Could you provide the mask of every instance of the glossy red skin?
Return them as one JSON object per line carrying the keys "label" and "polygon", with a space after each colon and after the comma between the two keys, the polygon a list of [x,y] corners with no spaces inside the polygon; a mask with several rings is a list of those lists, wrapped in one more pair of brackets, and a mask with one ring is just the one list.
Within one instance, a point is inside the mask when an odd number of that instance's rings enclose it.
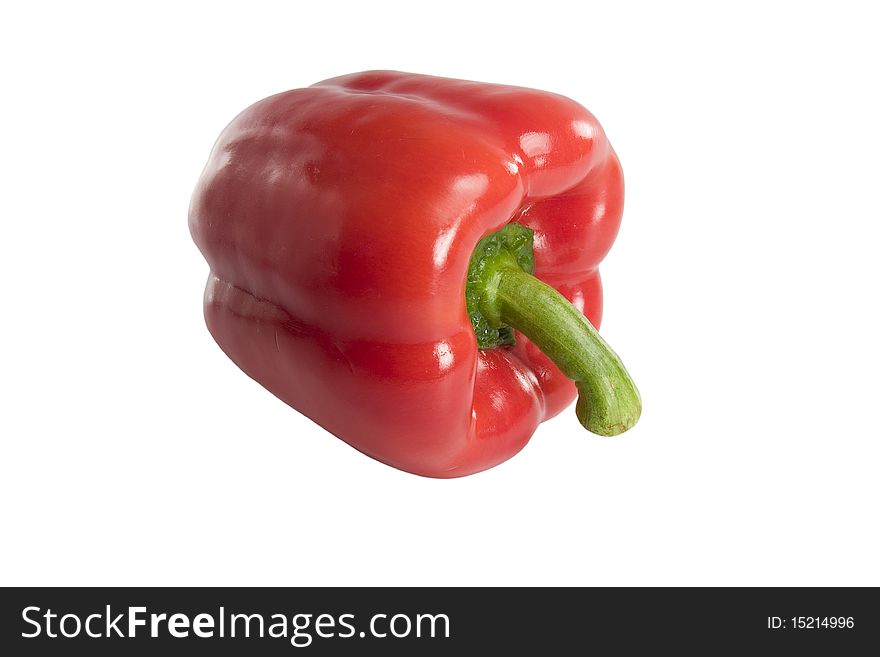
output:
{"label": "glossy red skin", "polygon": [[479,351],[466,310],[464,290],[470,256],[479,239],[514,220],[535,230],[536,275],[563,293],[598,327],[602,302],[598,265],[617,235],[623,204],[623,181],[619,162],[596,119],[586,109],[566,97],[534,90],[386,71],[352,74],[263,99],[243,112],[221,133],[194,193],[190,211],[190,232],[212,268],[204,298],[207,325],[220,346],[241,369],[291,406],[364,453],[401,470],[432,477],[458,477],[490,468],[520,451],[542,421],[558,413],[575,398],[575,388],[535,346],[519,333],[516,346]]}

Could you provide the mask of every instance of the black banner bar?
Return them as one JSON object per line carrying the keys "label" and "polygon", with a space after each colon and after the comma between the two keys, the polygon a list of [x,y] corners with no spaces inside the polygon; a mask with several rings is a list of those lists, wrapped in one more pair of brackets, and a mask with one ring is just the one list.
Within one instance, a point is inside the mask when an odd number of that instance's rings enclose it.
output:
{"label": "black banner bar", "polygon": [[88,654],[93,655],[147,654],[176,655],[213,654],[408,655],[449,655],[478,650],[536,655],[579,654],[598,649],[616,654],[643,653],[647,644],[665,652],[711,654],[719,649],[796,650],[803,653],[855,654],[847,651],[879,644],[880,610],[876,589],[810,588],[770,589],[742,588],[605,589],[599,588],[328,588],[8,588],[2,590],[0,655]]}

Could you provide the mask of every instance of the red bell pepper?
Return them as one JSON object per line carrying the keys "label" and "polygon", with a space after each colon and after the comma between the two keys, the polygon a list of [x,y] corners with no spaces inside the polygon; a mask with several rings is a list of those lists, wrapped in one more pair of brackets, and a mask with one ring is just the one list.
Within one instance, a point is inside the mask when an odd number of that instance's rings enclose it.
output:
{"label": "red bell pepper", "polygon": [[266,98],[245,110],[221,133],[195,191],[190,210],[190,230],[211,268],[204,300],[207,325],[217,342],[237,365],[271,392],[365,454],[403,470],[432,477],[456,477],[484,470],[510,458],[527,443],[539,423],[561,411],[580,392],[577,415],[586,428],[601,435],[615,435],[635,424],[640,412],[639,394],[619,360],[597,334],[601,313],[601,285],[597,267],[617,235],[623,205],[623,180],[619,162],[598,122],[585,108],[562,96],[528,89],[384,71],[348,75]]}

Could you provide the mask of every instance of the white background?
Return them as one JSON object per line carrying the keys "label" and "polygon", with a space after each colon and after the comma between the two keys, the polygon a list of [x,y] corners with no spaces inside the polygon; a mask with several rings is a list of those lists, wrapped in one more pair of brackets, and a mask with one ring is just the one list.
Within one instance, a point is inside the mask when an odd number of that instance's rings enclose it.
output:
{"label": "white background", "polygon": [[[876,20],[862,3],[692,3],[543,2],[146,4],[36,3],[2,13],[0,43],[2,59],[2,330],[1,584],[228,585],[566,585],[880,585],[878,525],[878,242],[880,155]],[[596,113],[621,157],[628,183],[623,229],[602,270],[607,289],[603,334],[617,348],[641,388],[645,411],[638,427],[618,439],[600,439],[582,432],[571,409],[542,426],[524,452],[488,473],[440,482],[409,475],[371,461],[296,413],[237,370],[215,345],[202,322],[201,295],[208,270],[186,229],[188,199],[217,133],[239,110],[264,96],[336,75],[370,68],[389,68],[542,88],[572,96]]]}

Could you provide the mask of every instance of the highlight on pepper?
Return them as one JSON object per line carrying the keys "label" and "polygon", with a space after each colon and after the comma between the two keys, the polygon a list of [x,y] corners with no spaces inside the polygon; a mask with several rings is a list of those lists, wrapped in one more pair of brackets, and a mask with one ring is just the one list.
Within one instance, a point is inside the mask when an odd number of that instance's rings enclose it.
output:
{"label": "highlight on pepper", "polygon": [[641,413],[640,395],[620,359],[598,334],[603,292],[598,267],[617,235],[623,208],[623,179],[620,163],[597,120],[585,108],[564,96],[530,89],[387,71],[371,71],[339,77],[263,99],[240,113],[220,134],[193,194],[189,214],[190,233],[211,267],[203,302],[207,327],[223,351],[247,374],[292,407],[365,454],[397,468],[424,476],[447,478],[472,474],[502,463],[523,448],[541,422],[559,413],[577,397],[576,417],[588,431],[610,437],[632,428]]}

